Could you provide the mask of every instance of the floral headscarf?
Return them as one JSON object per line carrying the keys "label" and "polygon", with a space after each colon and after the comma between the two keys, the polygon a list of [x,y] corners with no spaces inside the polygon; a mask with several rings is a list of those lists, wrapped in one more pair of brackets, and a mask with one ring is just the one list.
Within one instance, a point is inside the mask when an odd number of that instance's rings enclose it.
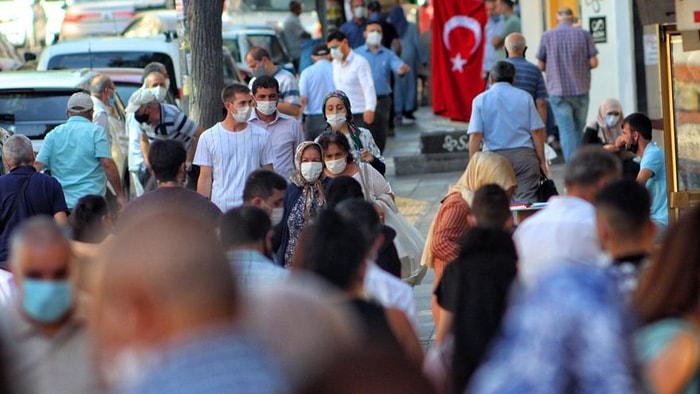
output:
{"label": "floral headscarf", "polygon": [[321,145],[315,142],[309,141],[305,141],[297,146],[294,158],[295,173],[291,176],[290,181],[295,185],[303,189],[302,193],[302,197],[304,204],[303,209],[306,220],[310,218],[311,214],[310,210],[312,205],[312,200],[316,194],[318,195],[317,199],[320,207],[325,205],[325,196],[323,184],[322,182],[325,177],[323,170],[318,179],[313,182],[309,182],[302,176],[301,169],[301,157],[304,151],[310,147],[315,147],[320,153],[323,159],[323,149]]}

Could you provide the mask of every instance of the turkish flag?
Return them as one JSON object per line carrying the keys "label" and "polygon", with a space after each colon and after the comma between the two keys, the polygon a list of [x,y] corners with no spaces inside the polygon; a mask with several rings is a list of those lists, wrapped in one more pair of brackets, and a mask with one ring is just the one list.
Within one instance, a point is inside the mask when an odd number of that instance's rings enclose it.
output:
{"label": "turkish flag", "polygon": [[485,89],[485,83],[481,77],[484,53],[484,45],[485,37],[484,28],[487,20],[487,16],[483,2],[479,0],[434,0],[434,9],[432,35],[432,65],[433,111],[438,115],[444,116],[457,121],[469,121],[471,114],[472,100]]}

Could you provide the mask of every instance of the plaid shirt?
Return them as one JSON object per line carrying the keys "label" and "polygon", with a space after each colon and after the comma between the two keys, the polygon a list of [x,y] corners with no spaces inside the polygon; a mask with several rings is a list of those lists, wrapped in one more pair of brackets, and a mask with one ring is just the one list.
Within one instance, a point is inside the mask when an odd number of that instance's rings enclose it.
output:
{"label": "plaid shirt", "polygon": [[597,51],[591,35],[588,31],[575,27],[568,23],[560,23],[558,27],[543,34],[540,43],[536,58],[546,64],[546,79],[547,92],[552,96],[575,96],[589,93],[591,80],[590,65],[590,59],[597,55]]}

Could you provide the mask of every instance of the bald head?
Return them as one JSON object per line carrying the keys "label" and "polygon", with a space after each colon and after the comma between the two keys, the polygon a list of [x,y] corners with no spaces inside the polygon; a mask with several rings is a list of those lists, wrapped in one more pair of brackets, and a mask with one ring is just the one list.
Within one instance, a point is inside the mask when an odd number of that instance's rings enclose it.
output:
{"label": "bald head", "polygon": [[508,57],[523,57],[526,48],[526,44],[525,37],[521,34],[516,32],[510,34],[505,38],[504,45],[508,53]]}
{"label": "bald head", "polygon": [[573,22],[574,18],[573,12],[571,8],[565,7],[561,8],[557,11],[557,20],[560,22],[566,22],[570,23]]}

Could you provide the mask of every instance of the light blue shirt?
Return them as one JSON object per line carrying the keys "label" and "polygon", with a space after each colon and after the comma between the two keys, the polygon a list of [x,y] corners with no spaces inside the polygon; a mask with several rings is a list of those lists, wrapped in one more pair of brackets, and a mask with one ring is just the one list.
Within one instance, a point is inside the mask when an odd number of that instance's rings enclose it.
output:
{"label": "light blue shirt", "polygon": [[651,219],[655,222],[668,226],[668,205],[667,192],[666,173],[664,153],[654,142],[650,142],[648,146],[644,150],[640,165],[640,170],[647,169],[653,173],[652,177],[648,180],[645,185],[649,192],[651,197]]}
{"label": "light blue shirt", "polygon": [[255,250],[236,250],[227,252],[228,259],[234,273],[236,283],[246,290],[253,290],[272,285],[278,284],[288,277],[289,271],[276,264],[270,259]]}
{"label": "light blue shirt", "polygon": [[306,115],[323,115],[323,100],[326,95],[334,90],[335,86],[333,80],[333,67],[331,62],[326,59],[321,59],[311,66],[302,71],[299,80],[300,96],[306,97],[307,103],[303,113]]}
{"label": "light blue shirt", "polygon": [[483,133],[484,151],[490,151],[520,148],[534,148],[531,132],[545,127],[530,94],[505,82],[497,82],[488,90],[477,96],[473,101],[471,118],[469,122],[468,134],[477,133]]}
{"label": "light blue shirt", "polygon": [[391,76],[392,72],[398,72],[398,70],[404,63],[394,52],[384,47],[380,47],[376,52],[372,52],[369,47],[365,44],[356,49],[355,52],[368,60],[371,68],[375,88],[376,96],[382,96],[392,94],[391,81]]}
{"label": "light blue shirt", "polygon": [[482,71],[490,71],[497,60],[502,60],[506,57],[503,49],[497,52],[492,43],[494,38],[500,33],[505,22],[500,14],[498,16],[490,18],[485,26],[485,33],[486,41],[485,46],[483,66]]}
{"label": "light blue shirt", "polygon": [[295,173],[294,161],[295,148],[304,141],[304,135],[300,124],[298,120],[289,116],[276,111],[276,117],[270,124],[259,118],[257,110],[253,110],[249,123],[260,127],[266,130],[270,133],[271,148],[274,156],[273,165],[274,171],[281,175],[287,180]]}
{"label": "light blue shirt", "polygon": [[89,194],[104,195],[106,190],[106,174],[99,159],[112,157],[106,131],[100,126],[95,125],[89,120],[80,116],[71,116],[67,122],[57,127],[47,134],[36,160],[44,165],[59,182],[63,188],[67,205],[70,210],[75,206],[79,198]]}

